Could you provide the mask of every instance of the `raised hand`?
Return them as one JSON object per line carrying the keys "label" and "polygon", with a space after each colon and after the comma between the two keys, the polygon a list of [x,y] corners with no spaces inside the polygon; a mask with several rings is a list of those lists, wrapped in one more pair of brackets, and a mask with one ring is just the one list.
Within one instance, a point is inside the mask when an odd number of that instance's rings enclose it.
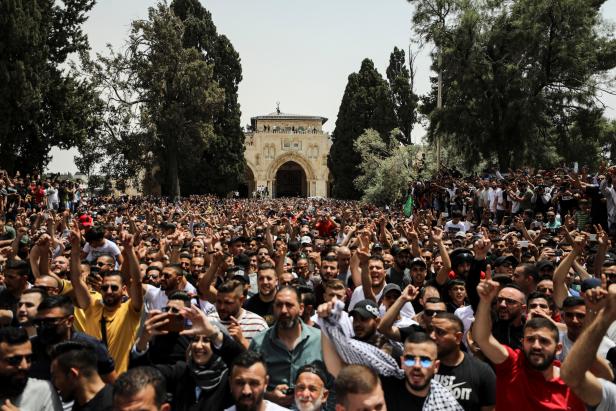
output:
{"label": "raised hand", "polygon": [[481,280],[477,287],[477,291],[481,300],[490,303],[497,295],[499,291],[500,284],[498,282],[491,280]]}
{"label": "raised hand", "polygon": [[434,243],[441,243],[443,240],[443,231],[442,229],[438,227],[434,227],[431,231],[431,238]]}
{"label": "raised hand", "polygon": [[414,301],[415,299],[419,294],[419,289],[410,284],[405,287],[400,297],[401,298],[405,301],[408,302]]}

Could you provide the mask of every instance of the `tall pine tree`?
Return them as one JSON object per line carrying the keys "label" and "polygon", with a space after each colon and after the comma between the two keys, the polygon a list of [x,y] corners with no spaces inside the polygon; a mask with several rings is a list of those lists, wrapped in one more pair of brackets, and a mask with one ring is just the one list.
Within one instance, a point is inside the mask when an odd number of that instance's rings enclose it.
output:
{"label": "tall pine tree", "polygon": [[238,98],[238,85],[242,78],[242,70],[239,55],[227,37],[218,33],[210,12],[203,7],[198,0],[174,0],[171,4],[172,11],[183,21],[185,28],[183,40],[184,48],[193,48],[199,51],[207,63],[213,66],[215,79],[224,92],[224,101],[222,109],[215,114],[213,120],[214,131],[201,157],[201,161],[192,164],[182,163],[180,169],[186,192],[198,193],[209,192],[223,195],[236,188],[243,182],[245,165],[244,154],[244,134],[242,130],[240,118],[241,114]]}
{"label": "tall pine tree", "polygon": [[400,142],[406,145],[412,144],[411,137],[413,126],[417,121],[417,117],[416,110],[418,102],[418,97],[413,91],[413,80],[410,72],[406,65],[404,50],[395,47],[390,56],[389,66],[387,68],[386,73],[391,91],[397,128],[403,133],[396,136]]}
{"label": "tall pine tree", "polygon": [[356,188],[353,182],[359,172],[358,166],[361,160],[359,153],[355,151],[354,142],[366,129],[373,129],[378,132],[382,139],[388,143],[390,131],[396,127],[396,123],[393,104],[388,84],[374,66],[373,62],[369,59],[364,59],[359,72],[349,75],[347,84],[338,113],[335,130],[332,135],[333,143],[328,158],[328,165],[333,177],[332,195],[337,198],[352,199],[359,199],[361,194]]}

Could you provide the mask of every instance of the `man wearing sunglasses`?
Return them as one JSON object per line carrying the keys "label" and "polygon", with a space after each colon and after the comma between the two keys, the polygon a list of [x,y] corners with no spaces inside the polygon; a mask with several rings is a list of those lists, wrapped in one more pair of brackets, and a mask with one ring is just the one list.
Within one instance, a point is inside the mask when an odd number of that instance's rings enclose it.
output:
{"label": "man wearing sunglasses", "polygon": [[[122,238],[123,252],[130,277],[130,286],[125,285],[121,271],[112,271],[103,275],[101,287],[102,300],[90,300],[89,305],[86,309],[75,309],[75,324],[77,329],[102,341],[108,348],[110,354],[115,361],[117,373],[121,373],[127,370],[130,350],[135,339],[140,322],[143,305],[143,293],[138,259],[133,248],[133,237],[126,232],[122,232]],[[125,300],[125,294],[129,295],[129,299]]]}
{"label": "man wearing sunglasses", "polygon": [[90,336],[73,329],[74,315],[74,306],[69,297],[63,296],[46,296],[39,305],[33,322],[37,330],[37,335],[31,339],[34,354],[32,366],[29,375],[35,378],[46,380],[51,380],[50,368],[52,347],[66,341],[70,341],[88,344],[93,347],[96,357],[98,372],[105,382],[113,382],[116,376],[114,362],[107,349],[101,342]]}
{"label": "man wearing sunglasses", "polygon": [[58,397],[50,382],[27,377],[32,363],[32,346],[25,330],[12,327],[0,328],[0,408],[10,410],[62,411],[62,407]]}

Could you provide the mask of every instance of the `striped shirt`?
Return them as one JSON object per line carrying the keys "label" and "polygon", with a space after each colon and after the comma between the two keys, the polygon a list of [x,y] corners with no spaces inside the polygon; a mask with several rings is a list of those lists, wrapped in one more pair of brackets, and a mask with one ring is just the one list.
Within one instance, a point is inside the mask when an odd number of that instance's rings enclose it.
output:
{"label": "striped shirt", "polygon": [[[255,335],[263,330],[269,328],[265,320],[260,316],[252,312],[242,308],[238,318],[237,319],[240,325],[244,338],[250,342]],[[221,324],[226,328],[233,322],[230,320],[221,320],[216,310],[214,312],[208,315],[208,319],[214,320]]]}

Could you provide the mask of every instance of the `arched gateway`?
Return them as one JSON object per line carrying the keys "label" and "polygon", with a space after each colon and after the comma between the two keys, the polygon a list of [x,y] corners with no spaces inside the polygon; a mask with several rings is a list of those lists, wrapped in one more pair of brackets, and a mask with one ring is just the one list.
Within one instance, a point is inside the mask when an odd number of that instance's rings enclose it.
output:
{"label": "arched gateway", "polygon": [[330,136],[322,131],[322,125],[327,119],[322,117],[286,114],[278,112],[252,118],[251,131],[246,133],[245,158],[250,172],[247,172],[246,181],[247,188],[251,187],[262,196],[275,197],[303,197],[316,196],[327,197],[328,191],[329,171],[327,167],[327,157],[331,145]]}

